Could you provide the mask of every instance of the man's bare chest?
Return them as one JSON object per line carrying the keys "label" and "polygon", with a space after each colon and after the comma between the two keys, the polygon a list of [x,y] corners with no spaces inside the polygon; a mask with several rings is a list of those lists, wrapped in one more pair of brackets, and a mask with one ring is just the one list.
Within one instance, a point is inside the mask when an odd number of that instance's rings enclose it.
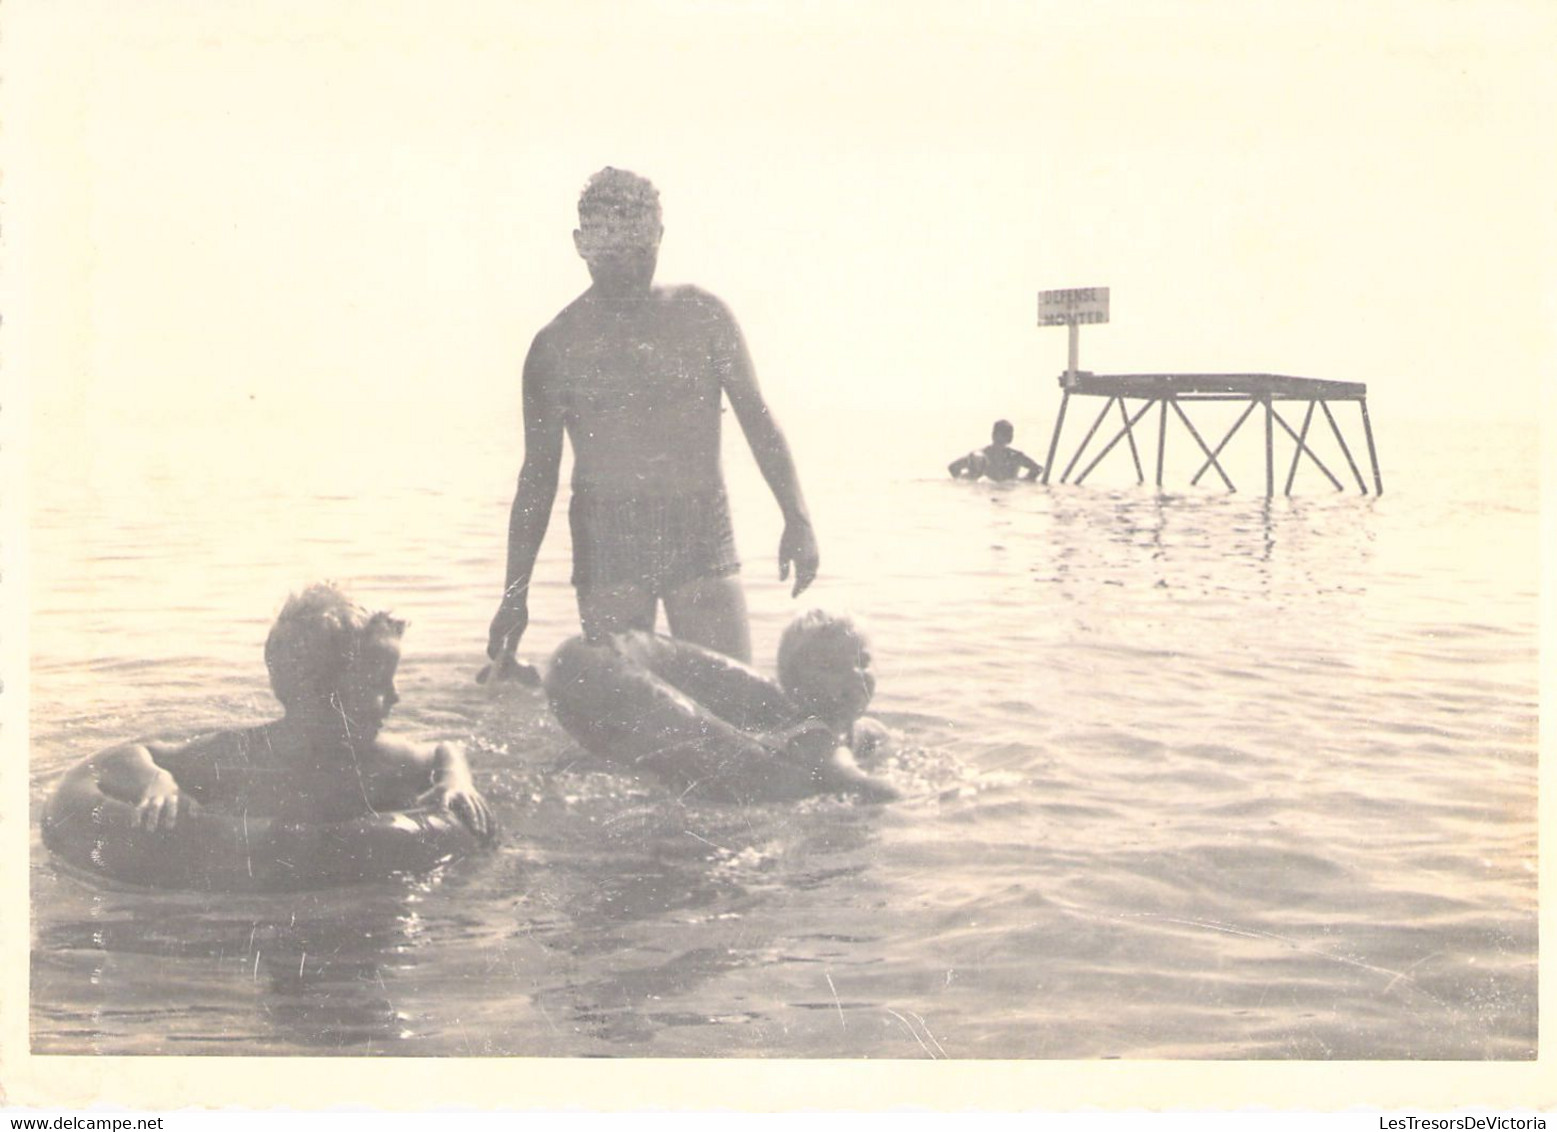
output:
{"label": "man's bare chest", "polygon": [[633,337],[607,337],[574,345],[559,357],[555,375],[563,403],[579,411],[608,412],[689,406],[718,401],[720,388],[719,371],[715,357],[706,347],[671,336],[637,336]]}

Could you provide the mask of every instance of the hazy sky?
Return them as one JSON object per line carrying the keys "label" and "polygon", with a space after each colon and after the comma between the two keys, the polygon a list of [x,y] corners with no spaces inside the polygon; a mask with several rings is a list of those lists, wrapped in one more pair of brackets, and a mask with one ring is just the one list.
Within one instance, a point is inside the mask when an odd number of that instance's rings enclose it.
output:
{"label": "hazy sky", "polygon": [[1376,415],[1424,409],[1533,416],[1530,399],[1552,372],[1557,305],[1557,6],[1543,0],[1368,3],[712,3],[243,3],[63,0],[5,6],[10,359],[22,358],[45,425],[81,416],[229,420],[235,407],[402,412],[437,402],[484,413],[517,411],[517,370],[531,334],[588,281],[570,243],[576,196],[587,175],[608,162],[642,171],[660,184],[667,214],[661,280],[699,282],[727,299],[743,323],[771,398],[780,406],[937,406],[1049,422],[1066,333],[1034,325],[1038,288],[1111,285],[1113,323],[1082,331],[1082,366],[1096,370],[1262,370],[1368,382]]}

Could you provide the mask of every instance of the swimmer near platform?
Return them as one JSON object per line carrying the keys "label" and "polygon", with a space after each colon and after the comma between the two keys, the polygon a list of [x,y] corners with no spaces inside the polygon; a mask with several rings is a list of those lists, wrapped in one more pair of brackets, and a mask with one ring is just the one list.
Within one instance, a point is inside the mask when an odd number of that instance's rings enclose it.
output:
{"label": "swimmer near platform", "polygon": [[[1321,415],[1361,494],[1369,494],[1366,482],[1331,405],[1337,402],[1357,403],[1375,493],[1382,494],[1382,482],[1367,405],[1365,384],[1264,373],[1201,374],[1171,373],[1097,374],[1077,369],[1078,325],[1108,320],[1108,287],[1040,292],[1039,325],[1068,325],[1070,334],[1069,366],[1058,380],[1063,392],[1041,480],[1050,483],[1072,397],[1100,398],[1104,402],[1059,477],[1059,483],[1080,483],[1125,441],[1139,484],[1147,481],[1140,448],[1156,433],[1154,485],[1162,487],[1170,411],[1199,449],[1198,468],[1189,482],[1196,484],[1213,470],[1230,492],[1237,489],[1224,461],[1231,442],[1258,409],[1263,420],[1265,495],[1276,494],[1278,430],[1282,433],[1280,447],[1292,446],[1281,493],[1290,495],[1305,456],[1338,492],[1346,488],[1315,452],[1311,442],[1317,412]],[[1244,406],[1213,446],[1191,417],[1215,402]],[[1284,414],[1302,410],[1301,424],[1295,429]],[[1093,441],[1106,424],[1109,438],[1094,450]],[[1147,417],[1156,408],[1155,429]],[[1109,419],[1117,411],[1117,423]]]}

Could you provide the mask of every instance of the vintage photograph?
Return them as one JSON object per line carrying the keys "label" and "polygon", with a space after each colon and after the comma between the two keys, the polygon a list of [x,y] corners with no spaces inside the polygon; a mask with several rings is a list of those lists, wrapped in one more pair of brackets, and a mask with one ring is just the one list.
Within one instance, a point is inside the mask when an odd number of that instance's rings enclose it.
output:
{"label": "vintage photograph", "polygon": [[6,815],[20,869],[6,1056],[42,1071],[110,1059],[128,1077],[170,1058],[647,1060],[1094,1063],[1386,1063],[1506,1065],[1521,1089],[1537,1074],[1542,419],[1552,411],[1557,10],[1543,3],[765,3],[65,3],[5,5],[5,295]]}

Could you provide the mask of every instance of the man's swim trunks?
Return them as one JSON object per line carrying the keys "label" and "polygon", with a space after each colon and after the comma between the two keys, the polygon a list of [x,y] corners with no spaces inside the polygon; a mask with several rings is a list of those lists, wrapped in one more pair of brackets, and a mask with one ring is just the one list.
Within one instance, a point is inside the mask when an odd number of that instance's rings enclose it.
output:
{"label": "man's swim trunks", "polygon": [[569,509],[573,546],[572,584],[581,590],[634,585],[661,596],[699,578],[734,576],[740,569],[726,494],[722,487],[712,492],[659,496],[604,498],[586,491],[575,491]]}

